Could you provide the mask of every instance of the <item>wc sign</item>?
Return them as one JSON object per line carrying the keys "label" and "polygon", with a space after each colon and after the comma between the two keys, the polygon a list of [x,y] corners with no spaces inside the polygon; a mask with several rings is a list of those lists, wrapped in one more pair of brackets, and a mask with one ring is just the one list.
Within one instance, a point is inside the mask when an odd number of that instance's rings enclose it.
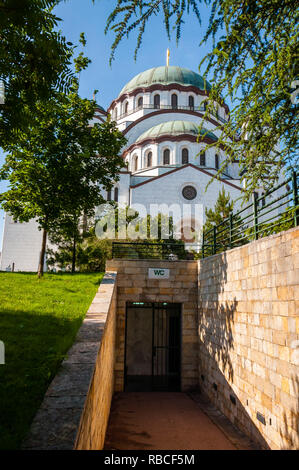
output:
{"label": "wc sign", "polygon": [[148,273],[148,278],[151,279],[169,279],[169,269],[159,268],[149,268]]}

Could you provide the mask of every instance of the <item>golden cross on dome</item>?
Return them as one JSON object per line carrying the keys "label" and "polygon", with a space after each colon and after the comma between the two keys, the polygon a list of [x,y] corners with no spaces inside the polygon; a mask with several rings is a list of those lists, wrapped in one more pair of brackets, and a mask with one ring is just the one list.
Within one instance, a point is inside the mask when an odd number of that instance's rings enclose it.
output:
{"label": "golden cross on dome", "polygon": [[166,65],[168,68],[169,65],[170,51],[168,47],[167,52],[166,61]]}

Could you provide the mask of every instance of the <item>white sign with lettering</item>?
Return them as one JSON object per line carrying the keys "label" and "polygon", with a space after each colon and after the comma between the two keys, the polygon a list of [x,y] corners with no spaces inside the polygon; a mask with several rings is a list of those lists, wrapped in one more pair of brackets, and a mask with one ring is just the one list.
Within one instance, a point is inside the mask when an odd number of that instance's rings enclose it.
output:
{"label": "white sign with lettering", "polygon": [[151,279],[169,279],[169,269],[159,268],[149,268],[148,273],[148,278]]}

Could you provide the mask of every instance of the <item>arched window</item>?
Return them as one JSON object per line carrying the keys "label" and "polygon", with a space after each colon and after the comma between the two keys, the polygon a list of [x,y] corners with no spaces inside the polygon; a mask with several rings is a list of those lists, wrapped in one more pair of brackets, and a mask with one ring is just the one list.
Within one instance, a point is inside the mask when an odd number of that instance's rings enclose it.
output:
{"label": "arched window", "polygon": [[219,169],[219,155],[217,154],[215,154],[215,168],[218,169]]}
{"label": "arched window", "polygon": [[128,102],[126,102],[124,108],[124,114],[127,114],[128,112]]}
{"label": "arched window", "polygon": [[138,100],[138,108],[142,108],[143,106],[143,97],[140,97]]}
{"label": "arched window", "polygon": [[154,108],[160,108],[160,95],[158,94],[157,93],[154,97]]}
{"label": "arched window", "polygon": [[207,108],[207,102],[205,101],[202,102],[202,106],[204,110],[205,112]]}
{"label": "arched window", "polygon": [[172,94],[171,99],[171,105],[173,109],[176,109],[178,106],[178,96],[176,94]]}
{"label": "arched window", "polygon": [[193,96],[189,96],[189,106],[193,111],[194,109],[194,98]]}
{"label": "arched window", "polygon": [[134,156],[133,159],[133,172],[136,172],[138,169],[138,156]]}
{"label": "arched window", "polygon": [[151,167],[152,165],[152,152],[149,152],[147,155],[147,167]]}
{"label": "arched window", "polygon": [[200,155],[200,164],[201,166],[205,166],[206,164],[206,157],[205,152],[202,152]]}
{"label": "arched window", "polygon": [[188,164],[189,160],[189,154],[188,149],[184,148],[182,151],[182,164]]}
{"label": "arched window", "polygon": [[116,187],[114,190],[114,201],[117,202],[118,202],[119,194],[119,189]]}
{"label": "arched window", "polygon": [[170,163],[170,151],[171,150],[167,149],[165,151],[164,149],[163,156],[163,164],[165,165],[169,165]]}
{"label": "arched window", "polygon": [[116,107],[114,112],[115,120],[116,122],[118,115],[117,109]]}
{"label": "arched window", "polygon": [[111,201],[111,190],[108,190],[107,193],[107,201]]}

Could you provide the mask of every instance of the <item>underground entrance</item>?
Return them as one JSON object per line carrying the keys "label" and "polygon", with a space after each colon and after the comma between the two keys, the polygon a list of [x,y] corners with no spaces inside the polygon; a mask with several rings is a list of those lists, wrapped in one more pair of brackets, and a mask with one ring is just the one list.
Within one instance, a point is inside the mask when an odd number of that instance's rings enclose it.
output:
{"label": "underground entrance", "polygon": [[175,303],[161,303],[127,302],[126,307],[125,359],[125,391],[135,392],[146,391],[180,391],[181,385],[181,304]]}

